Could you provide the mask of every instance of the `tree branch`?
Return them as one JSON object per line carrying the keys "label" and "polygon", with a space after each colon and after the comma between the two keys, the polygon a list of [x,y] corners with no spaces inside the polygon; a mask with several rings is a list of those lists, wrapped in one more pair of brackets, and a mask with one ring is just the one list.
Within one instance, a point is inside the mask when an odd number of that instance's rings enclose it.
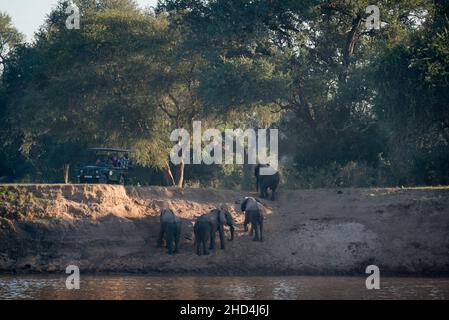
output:
{"label": "tree branch", "polygon": [[176,115],[171,114],[164,106],[162,102],[161,104],[160,102],[159,107],[168,117],[172,119],[176,119]]}
{"label": "tree branch", "polygon": [[320,8],[326,10],[331,10],[339,12],[346,15],[350,17],[353,17],[353,15],[350,11],[343,7],[331,1],[320,5]]}

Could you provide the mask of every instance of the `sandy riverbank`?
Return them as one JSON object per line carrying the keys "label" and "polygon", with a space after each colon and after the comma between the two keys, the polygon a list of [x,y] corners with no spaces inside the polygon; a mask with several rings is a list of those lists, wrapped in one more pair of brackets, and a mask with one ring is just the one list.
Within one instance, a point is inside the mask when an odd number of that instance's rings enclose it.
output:
{"label": "sandy riverbank", "polygon": [[[0,273],[48,273],[63,272],[68,264],[78,265],[83,273],[115,272],[178,274],[262,275],[307,274],[363,274],[367,265],[376,263],[385,274],[449,275],[449,188],[414,189],[356,189],[289,191],[281,192],[277,202],[266,201],[271,208],[265,223],[265,243],[253,242],[242,226],[243,216],[236,209],[236,202],[249,193],[208,189],[144,188],[101,185],[0,185]],[[210,255],[199,257],[194,254],[192,226],[195,217],[222,203],[229,207],[238,225],[235,241],[227,243],[226,251],[217,250]],[[158,214],[161,207],[173,208],[183,220],[182,252],[169,257],[164,250],[155,247],[159,224]]]}

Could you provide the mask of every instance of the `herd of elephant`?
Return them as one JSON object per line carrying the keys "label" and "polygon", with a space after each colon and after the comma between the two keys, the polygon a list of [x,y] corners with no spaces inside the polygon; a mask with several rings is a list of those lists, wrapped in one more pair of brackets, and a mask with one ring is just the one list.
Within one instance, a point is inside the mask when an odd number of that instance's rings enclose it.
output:
{"label": "herd of elephant", "polygon": [[[215,250],[215,245],[216,233],[219,232],[221,250],[225,250],[225,239],[224,226],[227,225],[230,229],[230,236],[229,241],[234,240],[235,223],[229,211],[223,208],[216,208],[207,213],[197,217],[194,226],[195,247],[197,255],[208,255],[210,250]],[[157,246],[162,247],[164,238],[169,254],[178,253],[182,226],[181,220],[171,209],[162,209],[160,215],[160,229]],[[254,241],[263,241],[263,229],[264,211],[263,204],[256,199],[251,197],[246,197],[241,205],[241,210],[245,213],[244,228],[248,232],[248,224],[251,224],[251,234],[255,234]]]}
{"label": "herd of elephant", "polygon": [[[229,241],[233,241],[235,226],[234,221],[229,211],[222,207],[214,209],[207,213],[197,217],[194,226],[195,250],[198,255],[205,255],[209,254],[208,248],[211,250],[215,249],[215,245],[216,233],[219,232],[221,250],[225,249],[225,242],[224,225],[229,226],[231,235]],[[169,254],[178,253],[182,226],[181,220],[171,209],[162,209],[160,215],[160,229],[157,246],[162,247],[164,239]],[[248,232],[248,224],[251,224],[251,236],[254,236],[254,241],[263,241],[263,237],[264,205],[257,199],[253,197],[246,197],[241,203],[240,210],[245,213],[244,226],[244,230]],[[279,183],[279,175],[277,174],[270,176],[259,176],[259,170],[260,166],[257,166],[255,172],[257,182],[257,186],[261,193],[261,198],[268,198],[268,189],[271,189],[272,193],[271,200],[275,200],[275,191]]]}

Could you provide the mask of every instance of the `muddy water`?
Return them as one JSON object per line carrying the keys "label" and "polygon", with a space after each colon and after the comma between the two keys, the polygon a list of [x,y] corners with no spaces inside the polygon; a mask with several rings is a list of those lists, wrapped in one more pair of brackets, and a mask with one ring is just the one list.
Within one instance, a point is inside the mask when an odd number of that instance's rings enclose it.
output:
{"label": "muddy water", "polygon": [[81,276],[80,290],[67,290],[65,284],[65,277],[53,276],[0,276],[0,299],[271,299],[286,299],[290,300],[303,299],[449,299],[449,278],[404,278],[382,277],[380,290],[367,290],[365,286],[365,278],[359,277],[190,277],[161,277],[139,276],[85,276]]}

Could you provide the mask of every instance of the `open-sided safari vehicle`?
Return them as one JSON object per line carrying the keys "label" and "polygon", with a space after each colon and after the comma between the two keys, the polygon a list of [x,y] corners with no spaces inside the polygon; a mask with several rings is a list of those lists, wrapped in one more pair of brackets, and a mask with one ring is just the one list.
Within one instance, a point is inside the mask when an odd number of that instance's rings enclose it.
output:
{"label": "open-sided safari vehicle", "polygon": [[120,184],[125,185],[128,180],[128,173],[131,167],[129,155],[132,151],[131,150],[111,148],[90,148],[89,150],[92,154],[90,164],[84,166],[79,170],[78,181],[80,183],[89,183]]}

